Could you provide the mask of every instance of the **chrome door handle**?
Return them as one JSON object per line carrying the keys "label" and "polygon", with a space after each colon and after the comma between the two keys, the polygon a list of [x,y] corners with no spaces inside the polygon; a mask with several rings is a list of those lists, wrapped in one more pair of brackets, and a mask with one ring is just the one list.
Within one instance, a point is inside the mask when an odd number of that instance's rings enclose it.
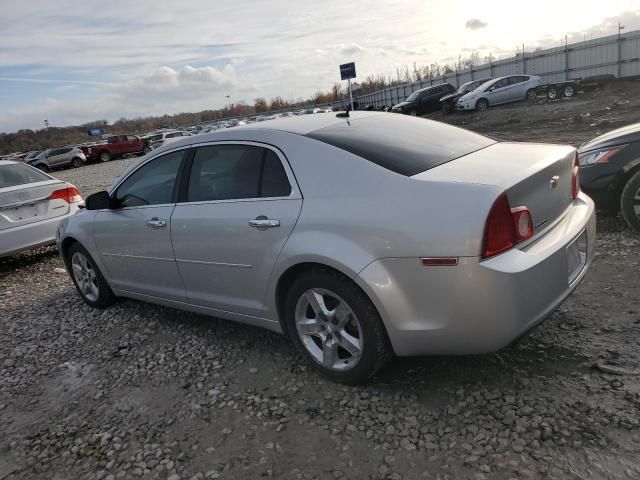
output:
{"label": "chrome door handle", "polygon": [[163,220],[159,220],[159,219],[155,217],[148,221],[147,220],[147,225],[148,225],[155,229],[165,227],[167,222]]}
{"label": "chrome door handle", "polygon": [[275,228],[280,226],[280,220],[270,219],[262,216],[248,221],[249,226],[260,229]]}

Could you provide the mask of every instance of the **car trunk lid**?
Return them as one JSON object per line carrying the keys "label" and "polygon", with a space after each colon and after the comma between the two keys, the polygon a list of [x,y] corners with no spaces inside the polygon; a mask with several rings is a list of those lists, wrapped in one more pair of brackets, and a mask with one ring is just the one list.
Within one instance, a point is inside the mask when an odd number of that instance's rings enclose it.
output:
{"label": "car trunk lid", "polygon": [[70,208],[69,204],[64,199],[50,199],[51,195],[54,191],[69,187],[67,183],[57,180],[24,184],[0,189],[0,231],[7,229],[53,218],[67,214]]}
{"label": "car trunk lid", "polygon": [[495,144],[411,177],[417,179],[482,184],[497,186],[505,192],[511,207],[526,206],[531,213],[535,234],[539,233],[564,213],[572,201],[572,171],[575,159],[575,149],[569,146],[504,142]]}

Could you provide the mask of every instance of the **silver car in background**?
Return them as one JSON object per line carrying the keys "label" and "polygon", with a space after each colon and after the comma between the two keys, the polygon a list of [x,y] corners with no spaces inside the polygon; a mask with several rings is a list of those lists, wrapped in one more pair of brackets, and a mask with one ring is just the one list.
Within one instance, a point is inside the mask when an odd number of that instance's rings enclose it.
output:
{"label": "silver car in background", "polygon": [[354,112],[350,115],[327,113],[274,120],[179,140],[150,153],[133,165],[107,190],[87,197],[85,210],[61,222],[56,240],[68,270],[86,304],[99,308],[108,307],[117,295],[252,324],[285,333],[316,369],[337,382],[359,383],[374,375],[392,355],[473,354],[499,350],[541,322],[573,291],[585,274],[593,255],[595,220],[593,201],[580,192],[576,151],[570,146],[497,142],[486,137],[439,122],[377,112]]}
{"label": "silver car in background", "polygon": [[35,157],[27,160],[27,163],[41,170],[46,172],[56,168],[70,167],[78,168],[85,164],[87,160],[85,155],[81,149],[77,147],[64,147],[60,148],[56,148],[43,151]]}
{"label": "silver car in background", "polygon": [[459,110],[472,110],[476,109],[482,111],[491,106],[518,101],[535,99],[537,95],[536,90],[540,83],[540,77],[531,75],[509,75],[511,76],[500,77],[489,81],[463,96],[458,100],[456,108]]}
{"label": "silver car in background", "polygon": [[5,256],[23,250],[43,245],[54,243],[59,221],[76,213],[83,200],[75,186],[56,179],[26,164],[9,161],[0,161],[0,256]]}

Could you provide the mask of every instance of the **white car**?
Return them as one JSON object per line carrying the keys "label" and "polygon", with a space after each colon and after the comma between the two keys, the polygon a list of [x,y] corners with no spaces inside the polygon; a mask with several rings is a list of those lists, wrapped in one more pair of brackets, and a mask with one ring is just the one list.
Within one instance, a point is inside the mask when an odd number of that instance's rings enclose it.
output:
{"label": "white car", "polygon": [[169,131],[151,135],[149,138],[149,144],[152,149],[156,149],[165,144],[187,136],[193,136],[189,132],[181,131]]}
{"label": "white car", "polygon": [[461,110],[475,110],[484,111],[490,106],[524,100],[531,100],[536,98],[537,94],[537,88],[540,84],[540,77],[529,75],[512,75],[493,79],[481,85],[474,90],[462,96],[457,102],[456,109]]}
{"label": "white car", "polygon": [[63,219],[76,213],[83,201],[78,189],[73,185],[57,179],[29,165],[11,161],[0,161],[0,256],[6,256],[19,251],[54,243],[58,223]]}

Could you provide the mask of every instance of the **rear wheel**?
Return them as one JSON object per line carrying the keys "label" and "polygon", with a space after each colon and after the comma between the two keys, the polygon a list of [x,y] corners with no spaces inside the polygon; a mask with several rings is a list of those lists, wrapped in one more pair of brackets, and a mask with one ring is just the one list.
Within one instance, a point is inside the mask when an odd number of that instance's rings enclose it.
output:
{"label": "rear wheel", "polygon": [[108,307],[115,301],[115,297],[103,276],[92,258],[85,248],[78,243],[74,243],[70,248],[68,252],[68,264],[72,273],[71,277],[77,289],[85,303],[95,308],[102,309]]}
{"label": "rear wheel", "polygon": [[487,109],[489,105],[488,101],[486,99],[482,98],[483,99],[479,99],[476,103],[476,109],[480,111],[483,111]]}
{"label": "rear wheel", "polygon": [[633,175],[625,185],[622,191],[620,202],[622,216],[630,227],[636,231],[640,231],[640,170]]}
{"label": "rear wheel", "polygon": [[537,95],[537,93],[535,89],[529,89],[526,93],[526,99],[528,100],[532,100],[536,99]]}
{"label": "rear wheel", "polygon": [[563,95],[566,97],[572,97],[575,93],[575,89],[574,87],[570,85],[566,85],[563,90]]}
{"label": "rear wheel", "polygon": [[111,160],[111,156],[109,152],[101,152],[99,156],[100,161],[103,162],[107,162]]}
{"label": "rear wheel", "polygon": [[72,167],[77,168],[81,167],[83,162],[82,162],[81,158],[77,157],[74,157],[71,162]]}
{"label": "rear wheel", "polygon": [[296,347],[317,371],[334,381],[347,384],[358,384],[366,381],[382,368],[392,357],[392,349],[381,319],[373,304],[360,288],[349,279],[331,270],[319,268],[304,274],[294,281],[286,295],[284,316],[287,330]]}

